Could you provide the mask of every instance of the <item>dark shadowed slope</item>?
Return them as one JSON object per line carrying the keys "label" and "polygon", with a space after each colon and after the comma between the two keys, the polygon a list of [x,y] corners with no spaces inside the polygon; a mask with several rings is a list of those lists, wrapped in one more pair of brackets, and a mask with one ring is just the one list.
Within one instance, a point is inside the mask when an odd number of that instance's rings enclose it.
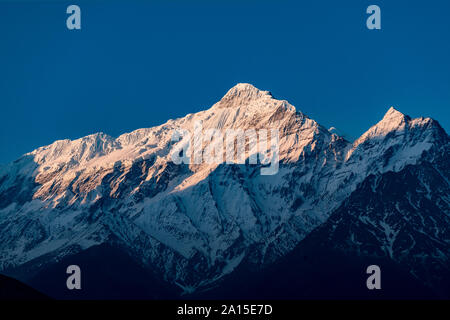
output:
{"label": "dark shadowed slope", "polygon": [[0,275],[0,300],[45,300],[49,299],[48,297],[34,289],[24,284],[17,280],[7,277],[3,275]]}
{"label": "dark shadowed slope", "polygon": [[[54,264],[42,267],[32,278],[25,280],[29,285],[43,292],[56,299],[164,299],[175,298],[180,294],[178,290],[161,279],[157,279],[150,269],[144,268],[119,247],[107,245],[98,245],[77,254],[69,256]],[[81,270],[81,290],[68,290],[65,282],[69,276],[66,272],[68,265],[78,265]],[[25,277],[27,265],[21,271]]]}

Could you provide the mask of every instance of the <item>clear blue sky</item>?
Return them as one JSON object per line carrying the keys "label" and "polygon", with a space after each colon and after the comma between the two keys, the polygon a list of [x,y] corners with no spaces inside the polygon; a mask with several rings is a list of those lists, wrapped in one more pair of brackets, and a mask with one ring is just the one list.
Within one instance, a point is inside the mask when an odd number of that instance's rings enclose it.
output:
{"label": "clear blue sky", "polygon": [[[392,0],[298,1],[231,0],[227,1],[94,1],[0,1],[0,163],[12,161],[24,153],[59,139],[80,137],[101,131],[114,136],[139,128],[157,125],[169,119],[208,108],[237,82],[250,82],[261,89],[270,90],[276,98],[286,99],[303,112],[325,126],[335,126],[350,139],[355,138],[380,119],[391,104],[410,116],[430,116],[438,120],[449,133],[450,125],[450,0],[410,1]],[[69,31],[66,27],[66,6],[77,3],[82,9],[82,31]],[[366,28],[366,9],[371,3],[381,6],[382,31],[371,31]]]}

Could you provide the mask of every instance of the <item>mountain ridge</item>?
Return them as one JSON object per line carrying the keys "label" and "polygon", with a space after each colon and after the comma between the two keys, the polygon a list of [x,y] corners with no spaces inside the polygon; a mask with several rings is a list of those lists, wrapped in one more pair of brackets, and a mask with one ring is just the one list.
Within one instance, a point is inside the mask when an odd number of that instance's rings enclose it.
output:
{"label": "mountain ridge", "polygon": [[[411,119],[393,108],[389,109],[381,121],[373,126],[352,144],[328,130],[296,109],[285,100],[275,100],[268,91],[262,91],[248,84],[239,84],[229,90],[221,100],[206,110],[167,122],[157,127],[136,130],[115,138],[99,133],[75,140],[60,140],[50,145],[36,149],[3,168],[0,174],[0,229],[5,231],[0,236],[0,270],[13,273],[26,263],[33,265],[51,264],[96,245],[112,243],[121,247],[146,266],[151,266],[157,276],[190,292],[214,283],[234,270],[245,259],[257,264],[268,265],[290,252],[311,232],[326,221],[329,217],[359,186],[369,176],[401,171],[409,165],[415,165],[426,155],[432,158],[448,143],[448,136],[436,121],[428,118]],[[273,176],[259,175],[260,164],[174,164],[171,160],[171,151],[183,142],[172,142],[173,131],[180,129],[192,131],[199,120],[205,129],[279,129],[279,172]],[[18,278],[30,276],[18,274]]]}

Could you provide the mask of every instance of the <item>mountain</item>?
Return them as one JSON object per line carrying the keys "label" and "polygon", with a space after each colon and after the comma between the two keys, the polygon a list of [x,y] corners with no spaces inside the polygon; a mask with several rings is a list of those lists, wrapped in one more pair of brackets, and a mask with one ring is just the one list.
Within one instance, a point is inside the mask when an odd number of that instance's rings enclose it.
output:
{"label": "mountain", "polygon": [[[190,298],[215,299],[309,299],[315,298],[326,299],[446,299],[450,298],[449,193],[448,147],[447,143],[432,157],[430,152],[426,152],[416,165],[408,165],[398,172],[389,171],[381,175],[370,174],[358,187],[330,216],[327,221],[314,230],[289,253],[267,268],[256,268],[248,263],[242,263],[238,269],[212,290],[195,293]],[[382,273],[382,290],[367,290],[364,280],[369,276],[365,273],[367,266],[374,264],[380,266]],[[242,288],[242,279],[246,279],[246,286]]]}
{"label": "mountain", "polygon": [[[412,119],[393,108],[389,109],[384,118],[353,143],[331,132],[296,109],[285,100],[277,100],[267,91],[262,91],[249,84],[238,84],[210,109],[167,122],[161,126],[133,131],[115,138],[99,133],[75,140],[61,140],[27,154],[0,169],[0,272],[30,283],[57,275],[47,270],[60,268],[64,261],[104,255],[112,262],[117,255],[126,269],[118,276],[124,278],[148,272],[155,281],[162,280],[161,295],[150,293],[144,296],[166,297],[169,291],[174,295],[197,293],[225,282],[243,267],[269,270],[308,243],[323,244],[337,252],[364,257],[378,257],[400,265],[408,265],[407,272],[421,284],[433,289],[448,273],[449,242],[448,153],[449,137],[436,121],[429,118]],[[244,152],[239,153],[234,141],[222,140],[232,131],[259,135],[263,132],[278,132],[278,152],[261,150],[248,139],[244,140]],[[188,133],[198,130],[200,124],[203,129],[202,141],[193,142],[194,155],[189,163],[175,163],[174,155],[184,156]],[[280,160],[275,174],[263,175],[268,163],[251,161],[266,158]],[[221,161],[196,161],[195,153],[213,155]],[[227,146],[236,151],[236,159],[227,163]],[[65,282],[66,274],[60,272],[56,281]],[[41,281],[36,287],[45,291],[46,284]],[[92,250],[102,253],[89,255]],[[205,133],[214,129],[210,136]]]}

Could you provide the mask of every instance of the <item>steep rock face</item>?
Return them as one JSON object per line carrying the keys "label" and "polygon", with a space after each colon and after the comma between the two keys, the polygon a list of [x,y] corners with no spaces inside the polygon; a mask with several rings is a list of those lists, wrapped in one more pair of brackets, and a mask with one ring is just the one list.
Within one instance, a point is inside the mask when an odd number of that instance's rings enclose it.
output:
{"label": "steep rock face", "polygon": [[[256,264],[269,264],[289,252],[316,227],[323,223],[368,176],[400,171],[408,165],[416,164],[425,152],[439,147],[449,137],[432,119],[412,119],[391,108],[384,118],[353,144],[330,132],[283,100],[275,100],[269,92],[260,90],[248,84],[238,84],[210,109],[174,120],[157,127],[137,130],[114,139],[104,134],[96,134],[72,141],[62,140],[36,150],[0,169],[0,269],[13,273],[26,264],[27,272],[18,273],[18,277],[26,277],[45,264],[49,264],[93,246],[106,243],[118,245],[156,272],[158,276],[190,292],[212,282],[233,271],[244,259]],[[260,151],[247,143],[244,163],[225,164],[225,153],[222,163],[174,164],[171,154],[185,142],[171,140],[175,131],[194,132],[198,122],[205,129],[215,129],[226,135],[227,130],[279,130],[279,172],[274,175],[260,175],[261,164],[250,164],[249,158]],[[202,155],[221,141],[214,137],[200,145]]]}

